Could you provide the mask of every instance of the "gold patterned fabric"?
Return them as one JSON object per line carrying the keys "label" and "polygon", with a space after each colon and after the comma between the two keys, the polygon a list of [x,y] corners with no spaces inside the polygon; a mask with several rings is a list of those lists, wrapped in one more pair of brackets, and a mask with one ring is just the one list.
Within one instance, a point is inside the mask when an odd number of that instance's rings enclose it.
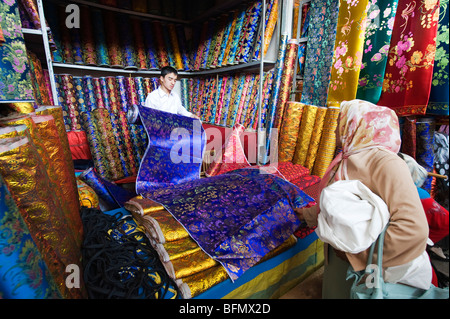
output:
{"label": "gold patterned fabric", "polygon": [[217,265],[198,273],[186,277],[182,279],[182,282],[188,286],[190,295],[188,296],[192,298],[202,293],[215,285],[224,281],[228,278],[227,272],[221,265]]}
{"label": "gold patterned fabric", "polygon": [[338,117],[340,111],[338,102],[328,106],[327,112],[324,121],[323,130],[319,146],[317,153],[317,158],[315,162],[313,167],[312,174],[318,176],[322,178],[329,165],[334,157],[335,150],[336,146],[336,137],[335,132],[337,124]]}
{"label": "gold patterned fabric", "polygon": [[[147,235],[153,238],[158,242],[163,244],[169,241],[173,241],[189,237],[188,233],[185,229],[179,222],[175,220],[171,214],[165,210],[157,211],[143,216],[133,213],[134,218],[143,226],[145,227]],[[125,208],[130,207],[127,205],[125,205]]]}
{"label": "gold patterned fabric", "polygon": [[63,297],[68,298],[82,298],[86,296],[84,288],[78,289],[68,289],[65,283],[66,277],[66,267],[70,264],[81,265],[81,252],[72,233],[68,231],[69,225],[52,188],[50,179],[34,144],[29,138],[24,136],[4,139],[0,139],[0,172],[24,219],[36,244],[48,267]]}
{"label": "gold patterned fabric", "polygon": [[169,262],[163,264],[165,268],[170,277],[174,279],[187,277],[188,276],[203,271],[212,267],[218,265],[218,262],[211,258],[206,253],[201,250],[181,257],[180,257]]}
{"label": "gold patterned fabric", "polygon": [[293,159],[300,126],[303,110],[305,104],[298,102],[292,101],[287,102],[285,111],[280,132],[280,136],[278,159],[281,162],[289,162]]}
{"label": "gold patterned fabric", "polygon": [[345,100],[347,101],[355,99],[358,86],[358,82],[362,61],[364,45],[364,38],[366,26],[366,19],[368,7],[368,0],[350,1],[340,0],[339,7],[339,13],[336,31],[337,29],[331,72],[331,77],[328,89],[328,95],[327,102],[336,101],[340,103]]}
{"label": "gold patterned fabric", "polygon": [[137,196],[131,199],[124,204],[125,208],[131,212],[144,216],[151,213],[158,211],[164,210],[163,206],[149,199],[144,198],[140,195]]}
{"label": "gold patterned fabric", "polygon": [[42,139],[43,144],[51,162],[51,169],[57,183],[56,188],[56,195],[60,201],[62,209],[68,222],[69,228],[80,248],[83,236],[83,227],[80,215],[80,207],[78,193],[74,191],[73,184],[75,177],[72,173],[71,175],[66,161],[62,143],[61,143],[55,121],[51,115],[41,115],[39,116],[31,116],[34,122],[37,130]]}
{"label": "gold patterned fabric", "polygon": [[33,103],[25,102],[19,102],[15,103],[12,103],[8,104],[9,108],[13,110],[18,113],[25,113],[23,114],[31,113],[35,112],[35,107],[34,109]]}
{"label": "gold patterned fabric", "polygon": [[313,131],[311,137],[305,162],[305,167],[312,171],[313,166],[315,161],[323,129],[324,119],[327,111],[327,107],[318,107],[314,124]]}
{"label": "gold patterned fabric", "polygon": [[304,108],[299,130],[294,157],[292,161],[294,164],[298,164],[304,166],[305,166],[305,163],[310,141],[313,131],[315,119],[318,107],[313,105],[305,105]]}

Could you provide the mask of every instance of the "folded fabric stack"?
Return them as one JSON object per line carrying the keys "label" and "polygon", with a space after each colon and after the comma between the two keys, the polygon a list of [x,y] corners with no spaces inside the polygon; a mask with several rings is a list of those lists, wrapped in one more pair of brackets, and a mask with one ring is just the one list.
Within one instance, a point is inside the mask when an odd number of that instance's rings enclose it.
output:
{"label": "folded fabric stack", "polygon": [[[130,200],[125,203],[125,208],[131,212],[137,223],[145,229],[145,232],[153,247],[157,252],[162,263],[168,274],[176,283],[183,298],[193,298],[217,284],[224,281],[229,278],[225,269],[216,261],[207,255],[193,239],[189,235],[183,226],[161,205],[151,200],[144,198],[139,195]],[[259,261],[262,262],[277,255],[295,245],[296,241],[295,236],[291,236],[282,244],[273,250]]]}
{"label": "folded fabric stack", "polygon": [[204,253],[198,245],[189,235],[182,225],[172,217],[172,216],[163,206],[141,196],[138,196],[125,203],[125,208],[130,211],[137,222],[144,227],[146,235],[157,252],[164,267],[171,278],[174,279],[184,299],[191,298],[208,289],[214,285],[225,280],[228,276],[224,268],[217,262]]}

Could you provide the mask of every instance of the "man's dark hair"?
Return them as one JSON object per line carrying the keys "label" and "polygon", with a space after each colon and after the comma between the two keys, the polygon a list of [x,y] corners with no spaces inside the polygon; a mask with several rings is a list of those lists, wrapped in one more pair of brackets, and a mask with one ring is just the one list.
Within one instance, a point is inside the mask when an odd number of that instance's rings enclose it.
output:
{"label": "man's dark hair", "polygon": [[178,73],[176,69],[170,66],[166,66],[161,69],[161,76],[164,77],[169,74],[173,73],[177,75],[178,75]]}

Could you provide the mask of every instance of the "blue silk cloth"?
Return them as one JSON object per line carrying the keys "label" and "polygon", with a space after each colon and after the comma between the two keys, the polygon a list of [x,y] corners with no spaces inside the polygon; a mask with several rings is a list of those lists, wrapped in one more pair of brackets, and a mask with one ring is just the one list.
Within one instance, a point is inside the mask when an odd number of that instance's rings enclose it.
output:
{"label": "blue silk cloth", "polygon": [[[140,168],[136,184],[137,193],[162,205],[180,222],[190,235],[209,256],[219,262],[227,271],[231,279],[235,280],[270,251],[281,244],[300,226],[300,222],[293,209],[303,207],[314,200],[296,186],[274,175],[265,173],[256,168],[242,169],[207,178],[199,178],[201,163],[195,155],[197,151],[203,154],[205,140],[202,132],[195,132],[196,120],[151,109],[140,108],[140,116],[149,137],[149,145]],[[190,146],[191,153],[183,157],[184,161],[177,164],[173,161],[179,154],[180,145]],[[190,132],[184,136],[185,141],[181,142],[177,136],[179,132]]]}
{"label": "blue silk cloth", "polygon": [[31,236],[27,226],[22,217],[17,206],[1,176],[0,177],[0,281],[0,299],[35,299],[62,298],[54,281],[36,245]]}

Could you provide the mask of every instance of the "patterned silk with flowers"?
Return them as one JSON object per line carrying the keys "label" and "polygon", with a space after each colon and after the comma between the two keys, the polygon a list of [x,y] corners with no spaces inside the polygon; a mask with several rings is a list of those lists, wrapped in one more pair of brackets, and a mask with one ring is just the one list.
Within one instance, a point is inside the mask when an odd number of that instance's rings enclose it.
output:
{"label": "patterned silk with flowers", "polygon": [[395,110],[398,116],[425,114],[429,98],[431,85],[436,48],[436,37],[439,14],[439,0],[431,0],[414,1],[406,0],[399,0],[388,57],[388,62],[385,73],[382,92],[378,105],[387,106]]}
{"label": "patterned silk with flowers", "polygon": [[0,101],[4,102],[9,101],[13,102],[18,101],[31,101],[34,99],[31,79],[29,69],[28,58],[21,28],[21,22],[18,7],[16,0],[0,0],[0,28],[3,32],[3,36],[5,40],[0,46]]}
{"label": "patterned silk with flowers", "polygon": [[440,0],[440,8],[438,28],[436,40],[436,50],[435,61],[433,71],[433,75],[432,84],[428,106],[426,113],[442,115],[449,115],[449,15],[448,0]]}
{"label": "patterned silk with flowers", "polygon": [[331,73],[331,78],[328,90],[328,94],[327,103],[332,102],[341,102],[345,100],[355,100],[362,59],[367,13],[369,5],[367,0],[341,0],[340,4],[336,38]]}
{"label": "patterned silk with flowers", "polygon": [[387,60],[387,55],[389,50],[391,37],[397,9],[398,0],[369,0],[370,6],[367,16],[367,20],[364,43],[364,50],[357,92],[357,99],[365,100],[375,104],[377,103],[381,95],[384,76]]}

